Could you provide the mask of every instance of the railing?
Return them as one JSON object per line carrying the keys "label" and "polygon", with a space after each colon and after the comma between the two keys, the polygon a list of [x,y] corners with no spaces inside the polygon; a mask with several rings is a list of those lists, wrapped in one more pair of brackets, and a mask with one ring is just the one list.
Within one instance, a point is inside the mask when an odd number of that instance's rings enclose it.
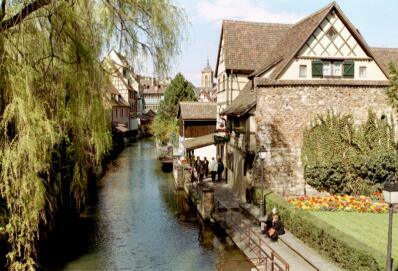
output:
{"label": "railing", "polygon": [[[226,211],[224,213],[224,222],[226,226],[239,233],[239,242],[246,241],[250,252],[254,253],[256,257],[252,258],[248,258],[255,264],[257,270],[276,271],[289,271],[289,264],[276,252],[265,242],[262,239],[260,235],[253,230],[251,222],[242,221],[242,216],[241,214],[234,216],[233,213],[234,211],[223,206]],[[220,208],[222,205],[218,200],[217,205]],[[223,270],[222,268],[216,270]],[[266,247],[267,251],[263,248]]]}

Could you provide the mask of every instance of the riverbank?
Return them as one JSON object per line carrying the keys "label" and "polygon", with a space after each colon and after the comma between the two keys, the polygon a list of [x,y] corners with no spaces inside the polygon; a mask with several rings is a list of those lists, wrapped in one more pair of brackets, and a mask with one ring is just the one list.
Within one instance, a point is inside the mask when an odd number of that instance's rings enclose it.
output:
{"label": "riverbank", "polygon": [[[55,199],[53,203],[56,205],[52,207],[52,213],[47,213],[46,223],[40,223],[40,237],[37,246],[39,266],[45,257],[45,255],[41,255],[41,253],[48,242],[51,242],[52,236],[62,234],[66,228],[70,227],[71,222],[76,220],[83,209],[72,204],[70,189],[70,185],[66,182],[60,184],[59,198]],[[103,175],[108,164],[110,164],[119,154],[125,147],[128,140],[125,140],[124,136],[116,131],[113,131],[112,136],[113,147],[103,158],[99,167],[88,171],[89,178],[86,197],[86,203],[92,202],[95,198],[97,182]],[[51,166],[51,174],[63,176],[72,176],[73,168],[68,166],[69,161],[60,162],[59,157],[54,157],[53,163],[56,164]],[[3,235],[0,229],[0,270],[6,269],[6,255],[9,251],[10,248],[7,241],[7,236]],[[5,226],[7,218],[6,215],[6,205],[2,203],[0,198],[0,227]],[[60,148],[59,152],[62,152],[62,145]],[[47,189],[52,189],[51,187],[47,187]]]}
{"label": "riverbank", "polygon": [[[171,173],[166,173],[161,170],[161,163],[157,158],[153,140],[141,140],[125,148],[106,171],[103,178],[98,181],[96,200],[89,203],[84,211],[75,222],[69,224],[57,239],[53,239],[52,246],[48,246],[45,256],[47,263],[42,270],[193,270],[215,270],[219,262],[224,261],[231,263],[239,259],[239,270],[250,271],[250,265],[245,259],[244,255],[220,233],[214,232],[209,225],[202,223],[197,214],[188,204],[185,194],[174,190],[173,177]],[[228,268],[223,270],[236,270],[236,262]]]}

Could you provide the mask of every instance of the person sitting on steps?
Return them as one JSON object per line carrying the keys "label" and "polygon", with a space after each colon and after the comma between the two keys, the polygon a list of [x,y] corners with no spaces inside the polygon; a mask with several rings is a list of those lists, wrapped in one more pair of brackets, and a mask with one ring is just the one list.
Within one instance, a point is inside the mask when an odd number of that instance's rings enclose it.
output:
{"label": "person sitting on steps", "polygon": [[285,232],[284,227],[276,208],[274,207],[271,214],[267,216],[267,219],[265,223],[265,229],[264,231],[265,235],[271,239],[271,241],[275,242],[278,240],[278,236],[284,234]]}

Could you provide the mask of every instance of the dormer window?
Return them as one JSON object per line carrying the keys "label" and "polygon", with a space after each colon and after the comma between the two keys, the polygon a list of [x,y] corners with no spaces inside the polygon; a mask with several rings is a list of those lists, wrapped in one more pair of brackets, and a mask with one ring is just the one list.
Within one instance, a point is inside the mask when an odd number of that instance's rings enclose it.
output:
{"label": "dormer window", "polygon": [[334,40],[338,33],[334,27],[332,25],[327,32],[327,36],[332,40]]}

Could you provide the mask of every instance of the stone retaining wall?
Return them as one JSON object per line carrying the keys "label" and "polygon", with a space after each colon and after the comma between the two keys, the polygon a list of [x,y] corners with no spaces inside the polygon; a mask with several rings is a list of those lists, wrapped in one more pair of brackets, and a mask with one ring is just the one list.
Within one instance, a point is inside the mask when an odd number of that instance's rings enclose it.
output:
{"label": "stone retaining wall", "polygon": [[284,195],[289,194],[298,195],[316,193],[314,189],[305,184],[303,176],[303,167],[301,161],[301,148],[303,140],[303,132],[319,114],[326,114],[330,112],[345,114],[352,114],[356,124],[366,121],[368,117],[368,110],[372,109],[378,116],[385,114],[389,119],[392,115],[396,119],[394,111],[388,103],[384,87],[321,86],[297,86],[285,87],[267,86],[256,89],[257,93],[256,122],[258,130],[257,137],[257,146],[265,145],[271,149],[271,157],[267,160],[266,171],[266,177],[272,189]]}

